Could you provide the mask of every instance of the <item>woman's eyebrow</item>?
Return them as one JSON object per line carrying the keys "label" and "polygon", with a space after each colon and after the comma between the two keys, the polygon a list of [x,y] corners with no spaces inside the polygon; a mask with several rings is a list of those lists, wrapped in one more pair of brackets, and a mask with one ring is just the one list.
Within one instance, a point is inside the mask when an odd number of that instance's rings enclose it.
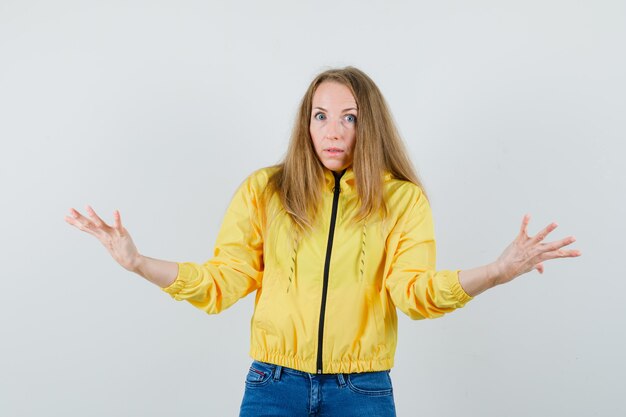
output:
{"label": "woman's eyebrow", "polygon": [[[342,110],[342,112],[345,112],[351,110],[358,111],[358,109],[354,107],[350,107],[352,108],[347,108]],[[327,112],[327,110],[325,108],[321,107],[315,107],[312,109],[318,109]]]}

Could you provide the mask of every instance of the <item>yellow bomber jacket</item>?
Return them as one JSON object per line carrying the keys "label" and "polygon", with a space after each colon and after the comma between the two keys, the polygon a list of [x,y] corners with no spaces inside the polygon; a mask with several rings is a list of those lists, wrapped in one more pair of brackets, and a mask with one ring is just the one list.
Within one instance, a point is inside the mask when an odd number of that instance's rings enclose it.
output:
{"label": "yellow bomber jacket", "polygon": [[[357,224],[351,221],[358,209],[358,198],[353,170],[349,167],[340,178],[327,169],[321,207],[315,229],[310,233],[297,238],[288,217],[276,195],[261,207],[261,194],[276,167],[267,167],[251,174],[237,190],[226,213],[216,241],[213,258],[202,264],[188,262],[178,263],[179,271],[175,281],[163,290],[177,300],[185,300],[210,314],[218,313],[256,289],[255,307],[251,323],[251,340],[250,355],[254,359],[313,373],[347,373],[386,370],[393,367],[397,338],[397,308],[413,319],[435,318],[465,305],[471,299],[458,282],[458,271],[435,270],[436,249],[431,211],[428,201],[415,184],[385,176],[384,195],[389,212],[385,221],[374,215]],[[335,193],[335,181],[340,185]]]}

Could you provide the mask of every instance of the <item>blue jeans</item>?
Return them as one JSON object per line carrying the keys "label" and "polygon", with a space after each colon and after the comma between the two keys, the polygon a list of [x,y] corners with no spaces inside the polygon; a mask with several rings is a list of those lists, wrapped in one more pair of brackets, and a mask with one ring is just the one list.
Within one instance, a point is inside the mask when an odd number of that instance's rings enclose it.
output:
{"label": "blue jeans", "polygon": [[388,371],[371,372],[347,374],[312,374],[285,367],[257,361],[253,361],[246,378],[244,395],[240,411],[240,417],[313,417],[367,417],[371,416],[382,417],[396,417],[391,379]]}

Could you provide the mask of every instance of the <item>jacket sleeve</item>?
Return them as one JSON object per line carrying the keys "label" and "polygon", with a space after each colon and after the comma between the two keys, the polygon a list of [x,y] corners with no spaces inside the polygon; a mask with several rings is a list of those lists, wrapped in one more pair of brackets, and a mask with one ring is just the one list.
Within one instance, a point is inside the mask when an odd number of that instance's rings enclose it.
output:
{"label": "jacket sleeve", "polygon": [[472,299],[462,288],[458,279],[458,270],[446,270],[436,271],[436,249],[433,223],[430,205],[425,196],[419,191],[417,196],[411,203],[394,228],[388,240],[388,247],[394,255],[386,277],[386,287],[395,306],[413,319],[436,318],[457,308],[461,308]]}
{"label": "jacket sleeve", "polygon": [[257,197],[254,177],[252,175],[239,187],[231,201],[223,220],[215,245],[214,256],[203,264],[188,262],[178,263],[178,274],[174,282],[163,290],[177,300],[186,300],[194,306],[211,314],[219,313],[260,286],[263,274],[263,237],[258,214]]}

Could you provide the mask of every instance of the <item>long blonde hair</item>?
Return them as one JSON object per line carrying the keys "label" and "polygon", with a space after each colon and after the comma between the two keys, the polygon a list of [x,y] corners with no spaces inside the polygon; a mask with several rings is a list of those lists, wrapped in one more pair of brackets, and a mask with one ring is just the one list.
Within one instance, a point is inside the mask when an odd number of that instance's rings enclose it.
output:
{"label": "long blonde hair", "polygon": [[317,213],[323,185],[325,168],[317,156],[313,145],[309,127],[314,93],[320,84],[326,81],[338,82],[349,88],[356,101],[358,111],[356,140],[352,165],[356,182],[356,189],[361,205],[357,214],[353,220],[360,221],[374,212],[381,211],[383,216],[388,212],[383,197],[383,177],[388,171],[394,178],[409,181],[423,188],[409,158],[384,98],[375,83],[362,70],[349,66],[344,68],[332,69],[323,72],[316,76],[309,86],[300,104],[287,152],[278,169],[269,180],[267,191],[271,193],[277,193],[284,208],[300,230],[312,228]]}

